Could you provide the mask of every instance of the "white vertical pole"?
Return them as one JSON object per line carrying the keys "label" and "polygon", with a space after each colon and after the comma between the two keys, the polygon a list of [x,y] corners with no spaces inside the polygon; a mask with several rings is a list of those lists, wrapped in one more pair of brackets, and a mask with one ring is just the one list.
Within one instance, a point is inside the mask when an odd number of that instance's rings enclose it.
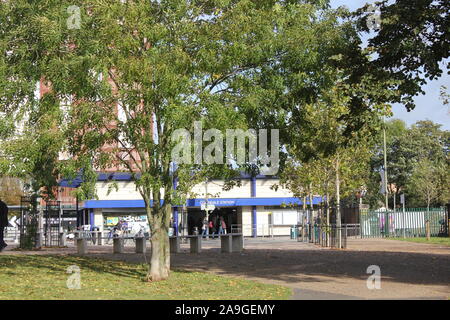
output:
{"label": "white vertical pole", "polygon": [[[393,219],[397,218],[396,217],[396,192],[393,192]],[[393,223],[395,224],[396,222],[394,219]],[[395,233],[395,229],[394,227],[394,231]]]}
{"label": "white vertical pole", "polygon": [[403,192],[402,199],[403,215],[404,225],[403,232],[403,236],[405,239],[406,235],[406,219],[405,202],[404,194]]}

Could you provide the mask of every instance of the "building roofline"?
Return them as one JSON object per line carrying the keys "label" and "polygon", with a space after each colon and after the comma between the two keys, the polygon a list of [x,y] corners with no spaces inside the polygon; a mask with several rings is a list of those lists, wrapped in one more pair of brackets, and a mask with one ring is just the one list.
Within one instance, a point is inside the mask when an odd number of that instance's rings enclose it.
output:
{"label": "building roofline", "polygon": [[[141,174],[140,173],[132,174],[128,172],[97,172],[98,177],[96,181],[133,181],[133,174],[137,178],[139,178]],[[71,180],[69,179],[61,179],[58,183],[59,187],[64,187],[77,188],[83,183],[83,179],[81,173],[76,176],[78,177]],[[278,179],[277,176],[258,175],[253,178],[258,179]],[[249,174],[245,173],[242,173],[234,179],[250,179],[253,177]],[[210,180],[220,180],[220,178],[213,178]]]}

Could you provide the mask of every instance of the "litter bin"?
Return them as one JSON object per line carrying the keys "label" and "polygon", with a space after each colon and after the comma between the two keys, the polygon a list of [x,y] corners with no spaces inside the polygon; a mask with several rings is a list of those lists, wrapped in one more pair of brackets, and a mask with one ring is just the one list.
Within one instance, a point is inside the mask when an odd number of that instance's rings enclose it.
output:
{"label": "litter bin", "polygon": [[291,240],[292,239],[296,239],[298,235],[298,228],[297,230],[296,226],[292,226],[290,229]]}

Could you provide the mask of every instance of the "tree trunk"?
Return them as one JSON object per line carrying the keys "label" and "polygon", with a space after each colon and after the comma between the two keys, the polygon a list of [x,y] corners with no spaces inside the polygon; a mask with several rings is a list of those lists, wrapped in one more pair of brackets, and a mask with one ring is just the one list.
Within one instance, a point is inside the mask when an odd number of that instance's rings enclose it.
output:
{"label": "tree trunk", "polygon": [[313,206],[312,188],[312,184],[310,182],[308,193],[309,193],[310,211],[310,217],[311,235],[311,239],[314,244],[315,242],[315,235],[316,237],[315,230],[315,224]]}
{"label": "tree trunk", "polygon": [[306,201],[306,196],[303,196],[303,208],[302,227],[302,240],[304,243],[306,235],[306,231],[305,229],[307,226],[306,209],[307,208]]}
{"label": "tree trunk", "polygon": [[[169,227],[170,216],[167,211],[171,211],[171,206],[164,206],[158,209],[161,212],[152,212],[149,221],[152,221],[151,227],[151,253],[150,266],[147,277],[147,280],[152,282],[164,280],[168,278],[170,273],[170,247],[168,231]],[[167,218],[169,215],[169,221]]]}

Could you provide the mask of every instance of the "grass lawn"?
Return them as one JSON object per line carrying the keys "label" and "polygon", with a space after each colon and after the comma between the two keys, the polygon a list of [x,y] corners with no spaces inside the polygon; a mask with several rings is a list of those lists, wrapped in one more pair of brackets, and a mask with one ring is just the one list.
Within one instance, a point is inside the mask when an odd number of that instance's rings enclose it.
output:
{"label": "grass lawn", "polygon": [[[131,300],[146,299],[150,300],[167,299],[209,299],[213,300],[220,299],[230,300],[235,299],[288,299],[292,293],[291,289],[282,286],[263,284],[252,281],[232,278],[197,272],[173,271],[169,280],[153,283],[144,282],[147,266],[75,256],[14,255],[0,255],[0,300],[10,299],[77,299],[124,299]],[[72,274],[67,273],[67,268],[73,265],[80,267],[81,289],[67,289],[67,280]]]}
{"label": "grass lawn", "polygon": [[386,239],[393,240],[398,240],[412,242],[420,243],[433,244],[437,244],[441,245],[450,246],[450,237],[431,237],[429,241],[424,237],[408,238],[404,238],[398,237],[400,238],[388,238]]}

